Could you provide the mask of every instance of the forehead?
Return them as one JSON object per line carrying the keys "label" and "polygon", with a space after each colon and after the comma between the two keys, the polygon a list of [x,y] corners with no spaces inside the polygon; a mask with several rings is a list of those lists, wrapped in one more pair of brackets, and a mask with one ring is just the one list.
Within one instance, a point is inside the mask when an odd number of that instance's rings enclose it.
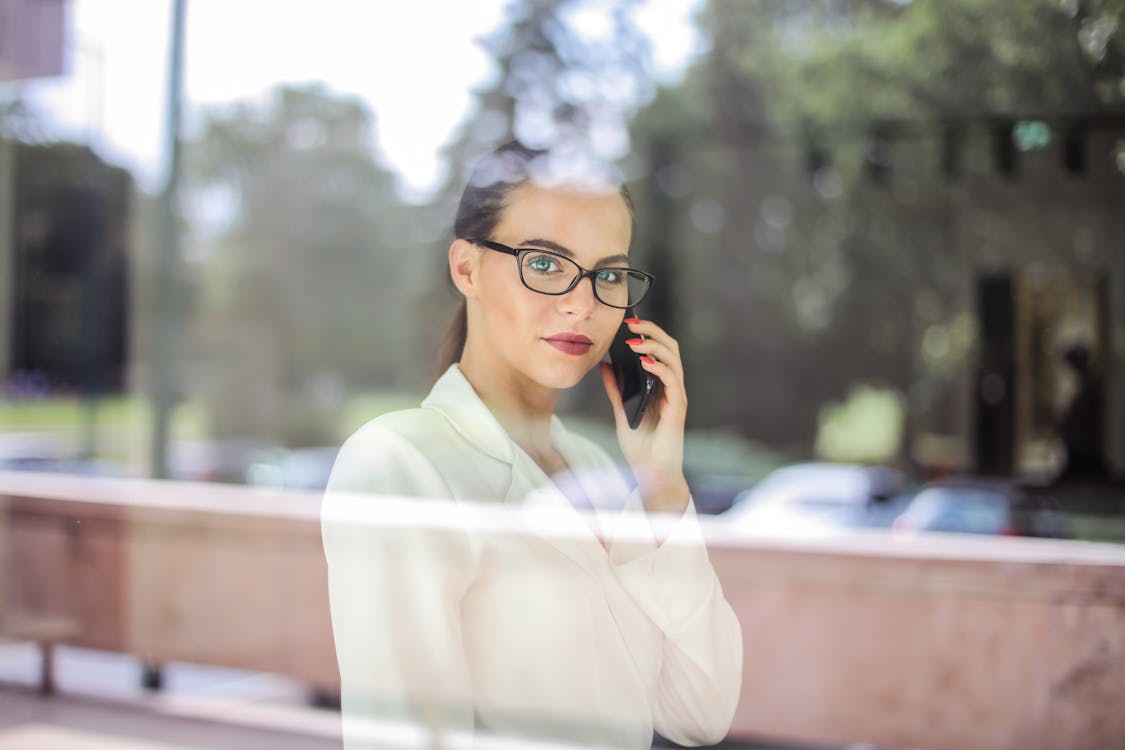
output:
{"label": "forehead", "polygon": [[519,244],[533,238],[548,239],[569,248],[579,256],[593,259],[614,254],[627,253],[632,233],[632,219],[624,198],[615,190],[544,187],[528,183],[515,188],[509,195],[496,230],[497,238],[510,244]]}

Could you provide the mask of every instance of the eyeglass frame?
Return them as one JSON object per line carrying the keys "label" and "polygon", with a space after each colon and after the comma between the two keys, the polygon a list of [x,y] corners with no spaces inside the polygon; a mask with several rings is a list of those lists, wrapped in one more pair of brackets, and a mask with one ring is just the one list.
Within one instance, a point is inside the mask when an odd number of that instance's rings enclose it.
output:
{"label": "eyeglass frame", "polygon": [[[514,256],[517,260],[517,267],[521,283],[528,289],[533,292],[550,296],[562,296],[572,291],[586,278],[590,278],[593,293],[598,302],[615,309],[629,309],[640,304],[650,291],[655,280],[655,276],[639,269],[618,266],[597,268],[593,270],[587,270],[571,258],[554,251],[534,247],[515,248],[495,241],[482,239],[468,239],[469,243]],[[548,292],[533,288],[524,280],[522,257],[531,252],[541,253],[564,259],[578,268],[579,272],[566,289],[556,292]],[[596,280],[597,274],[608,270],[639,274],[647,280],[648,284],[640,298],[626,305],[617,305],[604,301],[597,291]]]}

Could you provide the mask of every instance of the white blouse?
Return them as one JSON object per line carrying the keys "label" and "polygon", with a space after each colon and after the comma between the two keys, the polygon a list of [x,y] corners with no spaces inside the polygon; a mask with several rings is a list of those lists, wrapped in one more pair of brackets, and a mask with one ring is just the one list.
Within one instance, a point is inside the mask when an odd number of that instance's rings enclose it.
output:
{"label": "white blouse", "polygon": [[651,517],[605,452],[552,418],[550,437],[571,471],[553,481],[507,435],[455,364],[441,378],[419,408],[382,415],[358,429],[341,447],[321,509],[323,540],[328,565],[331,614],[341,681],[345,747],[387,747],[390,735],[406,746],[484,746],[490,738],[634,749],[651,747],[653,729],[680,745],[716,744],[728,731],[740,692],[742,656],[741,630],[709,562],[692,504],[678,517]]}

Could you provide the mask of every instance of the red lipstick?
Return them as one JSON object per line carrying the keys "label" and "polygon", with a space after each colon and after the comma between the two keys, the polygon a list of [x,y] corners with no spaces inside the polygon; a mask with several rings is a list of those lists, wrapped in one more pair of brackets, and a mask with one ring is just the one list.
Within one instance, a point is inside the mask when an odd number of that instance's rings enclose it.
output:
{"label": "red lipstick", "polygon": [[569,355],[579,356],[587,353],[593,344],[592,340],[582,334],[572,333],[560,333],[543,338],[544,341],[558,350]]}

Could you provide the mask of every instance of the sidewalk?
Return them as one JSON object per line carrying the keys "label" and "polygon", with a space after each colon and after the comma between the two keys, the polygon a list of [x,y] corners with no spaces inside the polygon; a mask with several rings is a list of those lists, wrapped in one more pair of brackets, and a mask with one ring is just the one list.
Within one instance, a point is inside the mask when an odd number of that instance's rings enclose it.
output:
{"label": "sidewalk", "polygon": [[307,706],[304,686],[285,678],[222,668],[170,663],[164,670],[164,688],[158,693],[140,688],[140,665],[129,656],[59,646],[56,661],[58,694],[44,697],[36,691],[37,653],[32,645],[4,644],[0,646],[0,750],[182,750],[188,748],[212,750],[267,748],[279,750],[337,750],[341,747],[339,714]]}
{"label": "sidewalk", "polygon": [[[61,646],[56,649],[57,694],[43,697],[37,690],[39,659],[35,646],[0,642],[0,750],[292,750],[341,750],[340,716],[335,710],[310,707],[306,686],[282,676],[175,662],[164,667],[164,687],[156,693],[140,687],[141,666],[134,658],[120,654]],[[834,747],[748,742],[727,742],[717,747],[727,750],[873,750],[870,746]]]}

